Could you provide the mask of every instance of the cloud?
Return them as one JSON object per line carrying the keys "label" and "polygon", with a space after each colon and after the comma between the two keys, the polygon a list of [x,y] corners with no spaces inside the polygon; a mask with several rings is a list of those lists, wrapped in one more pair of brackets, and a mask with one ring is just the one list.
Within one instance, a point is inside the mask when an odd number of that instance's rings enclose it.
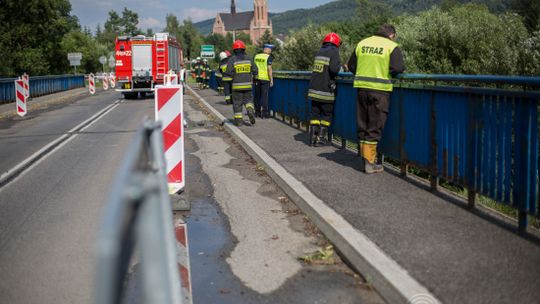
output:
{"label": "cloud", "polygon": [[144,18],[140,18],[139,22],[138,27],[144,30],[145,29],[150,28],[154,29],[158,28],[162,28],[164,27],[162,22],[155,18],[151,17],[148,17]]}
{"label": "cloud", "polygon": [[191,18],[191,20],[195,22],[207,19],[214,18],[217,14],[219,11],[223,11],[225,10],[214,9],[192,8],[188,8],[183,10],[183,14],[182,15],[183,19]]}

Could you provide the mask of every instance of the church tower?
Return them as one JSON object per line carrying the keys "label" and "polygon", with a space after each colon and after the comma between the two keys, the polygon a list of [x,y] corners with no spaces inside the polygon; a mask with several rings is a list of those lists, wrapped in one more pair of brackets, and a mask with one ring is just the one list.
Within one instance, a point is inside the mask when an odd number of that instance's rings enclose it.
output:
{"label": "church tower", "polygon": [[236,14],[236,9],[235,0],[231,0],[231,14]]}
{"label": "church tower", "polygon": [[257,43],[264,34],[267,29],[272,34],[272,26],[271,21],[268,16],[268,7],[267,0],[254,0],[254,13],[252,23],[251,22],[250,34],[253,42]]}

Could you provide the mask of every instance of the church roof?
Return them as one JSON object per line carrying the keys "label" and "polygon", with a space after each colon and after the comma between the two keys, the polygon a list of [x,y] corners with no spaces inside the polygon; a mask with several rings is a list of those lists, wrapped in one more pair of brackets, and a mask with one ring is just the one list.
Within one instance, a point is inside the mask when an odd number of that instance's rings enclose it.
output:
{"label": "church roof", "polygon": [[240,30],[249,29],[251,21],[254,16],[254,11],[248,11],[244,12],[241,12],[233,14],[229,13],[219,13],[220,17],[223,22],[226,31],[236,30]]}

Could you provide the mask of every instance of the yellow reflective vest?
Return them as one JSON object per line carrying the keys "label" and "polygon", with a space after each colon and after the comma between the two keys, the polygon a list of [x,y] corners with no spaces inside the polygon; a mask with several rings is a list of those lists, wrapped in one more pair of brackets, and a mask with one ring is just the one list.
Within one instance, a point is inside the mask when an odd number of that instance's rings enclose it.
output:
{"label": "yellow reflective vest", "polygon": [[270,80],[268,70],[268,59],[271,55],[264,53],[260,53],[255,56],[254,61],[258,68],[258,79],[260,80],[264,80],[268,81]]}
{"label": "yellow reflective vest", "polygon": [[391,55],[393,51],[398,45],[393,41],[387,38],[378,36],[372,36],[359,42],[356,49],[357,65],[353,86],[356,88],[360,88],[377,90],[391,92],[393,89],[389,68]]}

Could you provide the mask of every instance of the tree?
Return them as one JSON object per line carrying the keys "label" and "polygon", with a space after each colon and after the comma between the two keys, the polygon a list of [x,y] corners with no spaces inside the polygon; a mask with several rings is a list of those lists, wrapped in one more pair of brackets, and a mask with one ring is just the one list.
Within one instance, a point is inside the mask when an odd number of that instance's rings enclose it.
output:
{"label": "tree", "polygon": [[408,72],[431,73],[513,75],[522,73],[524,68],[519,59],[522,55],[528,37],[528,33],[519,16],[509,14],[497,15],[490,12],[485,6],[470,4],[452,7],[446,12],[436,8],[423,12],[416,16],[403,16],[399,18],[396,24],[399,40],[405,53]]}
{"label": "tree", "polygon": [[531,31],[536,30],[534,29],[540,30],[539,26],[540,18],[540,1],[536,0],[513,0],[512,5],[512,9],[519,13],[524,19],[524,23],[527,28]]}
{"label": "tree", "polygon": [[82,53],[81,67],[77,71],[88,73],[97,71],[101,69],[101,65],[99,62],[99,57],[103,55],[108,55],[106,46],[98,43],[95,38],[80,31],[74,31],[70,32],[64,36],[61,42],[61,48],[64,53],[74,52],[78,52]]}
{"label": "tree", "polygon": [[141,31],[137,26],[139,22],[138,18],[138,14],[133,11],[130,10],[125,7],[122,13],[121,23],[122,29],[122,34],[126,35],[133,36],[140,34],[141,34]]}
{"label": "tree", "polygon": [[0,76],[15,76],[26,72],[32,75],[37,75],[63,73],[69,66],[65,53],[61,50],[60,42],[65,34],[74,29],[79,29],[78,19],[70,14],[71,6],[68,0],[35,0],[30,2],[18,1],[3,1],[0,5],[0,19],[3,23],[0,27],[0,53],[2,57],[2,64],[0,64]]}

